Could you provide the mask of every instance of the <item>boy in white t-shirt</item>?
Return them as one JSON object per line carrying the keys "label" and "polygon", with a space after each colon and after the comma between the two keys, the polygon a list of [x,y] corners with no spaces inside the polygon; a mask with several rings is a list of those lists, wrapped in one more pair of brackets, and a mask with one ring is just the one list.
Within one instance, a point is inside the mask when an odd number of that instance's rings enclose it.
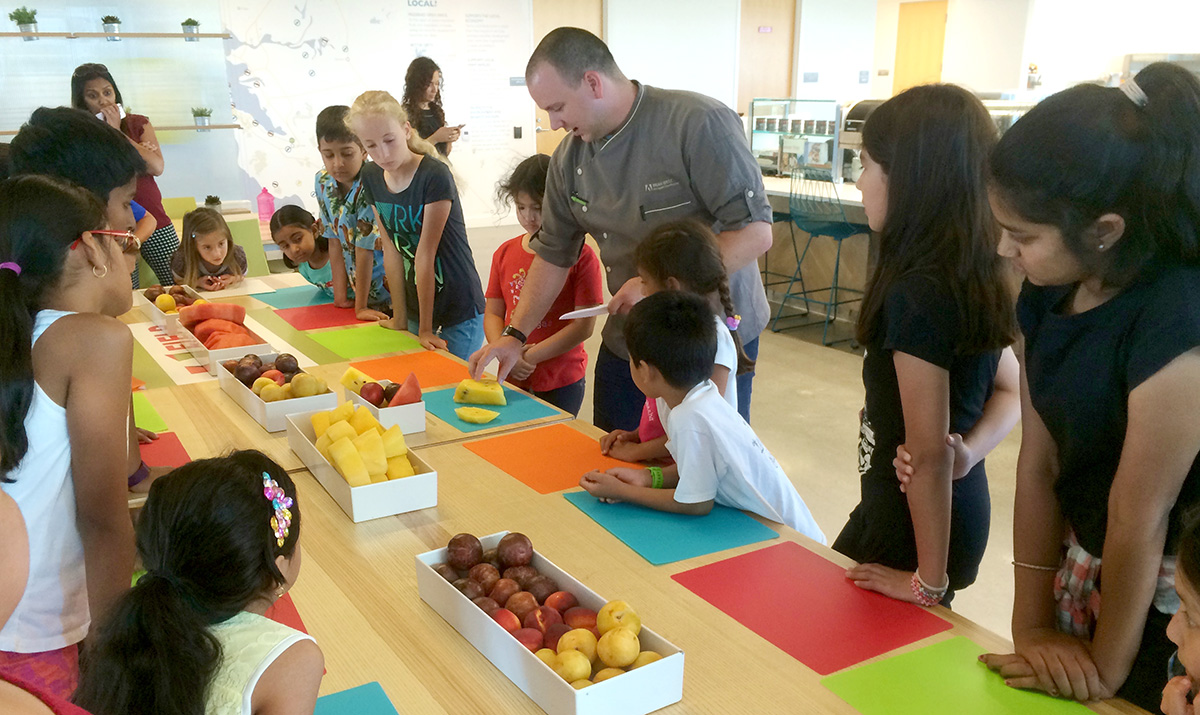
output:
{"label": "boy in white t-shirt", "polygon": [[662,291],[640,301],[630,312],[624,329],[633,380],[647,397],[660,399],[670,409],[665,421],[668,448],[676,464],[645,469],[617,468],[604,472],[591,471],[581,478],[581,486],[595,497],[613,501],[626,501],[662,511],[700,515],[708,513],[714,503],[748,511],[788,526],[823,544],[827,540],[783,470],[735,409],[724,400],[710,379],[718,339],[711,309],[701,297],[677,291]]}

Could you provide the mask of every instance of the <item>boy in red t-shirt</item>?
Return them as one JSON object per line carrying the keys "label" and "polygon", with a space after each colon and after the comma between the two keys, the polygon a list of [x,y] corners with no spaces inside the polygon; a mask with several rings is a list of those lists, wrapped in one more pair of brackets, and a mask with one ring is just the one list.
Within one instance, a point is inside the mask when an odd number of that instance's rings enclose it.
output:
{"label": "boy in red t-shirt", "polygon": [[[563,288],[543,320],[529,336],[521,358],[509,374],[509,381],[558,407],[577,416],[584,397],[587,356],[582,343],[594,332],[595,317],[565,321],[557,317],[579,308],[595,306],[603,302],[600,264],[594,251],[585,244],[575,265],[571,268]],[[541,208],[550,156],[538,154],[521,162],[508,179],[500,184],[497,192],[500,199],[515,204],[519,222],[525,233],[502,244],[493,256],[488,286],[485,296],[484,330],[489,344],[499,339],[519,300],[534,254],[529,245],[530,237],[541,228]]]}

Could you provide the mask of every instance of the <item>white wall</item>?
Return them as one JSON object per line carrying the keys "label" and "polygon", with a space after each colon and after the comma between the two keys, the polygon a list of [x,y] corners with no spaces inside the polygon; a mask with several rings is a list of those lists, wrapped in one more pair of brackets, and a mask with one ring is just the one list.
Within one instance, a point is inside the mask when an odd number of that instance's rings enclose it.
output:
{"label": "white wall", "polygon": [[657,87],[695,91],[714,98],[736,109],[739,51],[740,1],[734,0],[604,0],[604,38],[625,76]]}
{"label": "white wall", "polygon": [[[802,0],[799,5],[799,19],[797,57],[797,67],[794,75],[795,97],[801,98],[851,100],[871,96],[871,81],[860,83],[860,72],[865,71],[873,76],[875,64],[875,44],[876,0]],[[817,82],[804,82],[804,73],[817,73]]]}

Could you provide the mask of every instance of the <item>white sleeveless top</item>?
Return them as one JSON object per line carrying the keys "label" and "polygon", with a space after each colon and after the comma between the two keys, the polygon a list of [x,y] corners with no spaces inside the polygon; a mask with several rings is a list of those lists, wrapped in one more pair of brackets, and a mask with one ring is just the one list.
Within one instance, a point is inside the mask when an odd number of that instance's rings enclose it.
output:
{"label": "white sleeveless top", "polygon": [[[30,549],[30,572],[27,586],[14,612],[0,632],[0,651],[34,653],[59,649],[80,642],[87,633],[90,622],[82,541],[76,525],[76,504],[71,465],[71,453],[65,408],[55,403],[35,382],[32,404],[23,423],[30,442],[28,451],[15,470],[6,475],[13,483],[0,483],[0,488],[12,497],[19,507],[27,527]],[[43,310],[36,313],[32,335],[34,344],[50,325],[70,312]]]}
{"label": "white sleeveless top", "polygon": [[254,689],[264,672],[288,647],[302,640],[314,640],[308,635],[260,615],[242,611],[226,621],[211,627],[211,631],[221,644],[221,662],[210,684],[205,706],[205,715],[252,715],[251,701]]}

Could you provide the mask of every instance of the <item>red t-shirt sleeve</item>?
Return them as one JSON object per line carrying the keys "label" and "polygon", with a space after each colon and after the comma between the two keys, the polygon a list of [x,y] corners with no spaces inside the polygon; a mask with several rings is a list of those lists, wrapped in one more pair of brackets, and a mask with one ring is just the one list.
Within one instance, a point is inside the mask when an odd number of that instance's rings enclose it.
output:
{"label": "red t-shirt sleeve", "polygon": [[499,246],[493,255],[487,288],[485,294],[485,298],[492,299],[505,299],[502,290],[502,276],[504,268],[506,253],[509,243],[505,242]]}
{"label": "red t-shirt sleeve", "polygon": [[574,307],[587,307],[603,303],[603,289],[601,269],[599,261],[594,250],[589,246],[585,244],[580,254],[579,260],[573,268],[574,290]]}

